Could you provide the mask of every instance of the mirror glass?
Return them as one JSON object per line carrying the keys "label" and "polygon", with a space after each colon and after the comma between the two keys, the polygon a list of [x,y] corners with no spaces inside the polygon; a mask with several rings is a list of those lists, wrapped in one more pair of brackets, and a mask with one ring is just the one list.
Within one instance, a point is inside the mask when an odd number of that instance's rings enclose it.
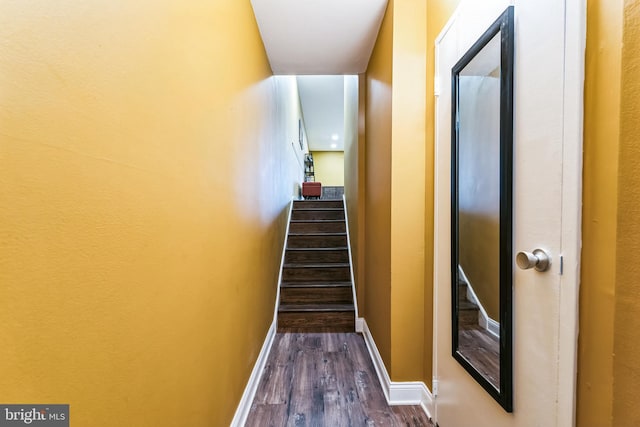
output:
{"label": "mirror glass", "polygon": [[512,181],[513,99],[513,7],[510,7],[481,37],[452,69],[452,120],[452,273],[453,355],[485,389],[510,412],[512,404],[511,295],[512,276],[511,231],[512,216],[511,195]]}

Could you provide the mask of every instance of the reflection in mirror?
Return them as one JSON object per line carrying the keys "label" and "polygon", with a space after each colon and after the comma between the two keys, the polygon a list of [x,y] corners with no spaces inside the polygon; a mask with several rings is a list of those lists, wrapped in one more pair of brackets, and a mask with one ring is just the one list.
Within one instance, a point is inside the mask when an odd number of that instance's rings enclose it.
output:
{"label": "reflection in mirror", "polygon": [[458,118],[459,122],[458,149],[458,287],[459,304],[458,351],[499,390],[499,301],[500,169],[500,34],[496,34],[486,46],[460,71],[458,79]]}
{"label": "reflection in mirror", "polygon": [[511,186],[513,51],[513,9],[511,6],[483,35],[455,66],[452,75],[453,98],[452,124],[454,128],[452,146],[452,235],[453,355],[474,377],[507,411],[511,411],[511,273]]}

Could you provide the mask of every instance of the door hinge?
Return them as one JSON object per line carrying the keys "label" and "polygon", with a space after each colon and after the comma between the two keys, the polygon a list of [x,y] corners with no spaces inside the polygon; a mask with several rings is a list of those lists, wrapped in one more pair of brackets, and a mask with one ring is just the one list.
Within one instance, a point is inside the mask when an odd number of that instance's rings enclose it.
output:
{"label": "door hinge", "polygon": [[560,275],[563,275],[564,265],[564,258],[561,254],[560,259]]}
{"label": "door hinge", "polygon": [[432,395],[434,399],[437,397],[438,393],[438,380],[434,378],[432,381]]}

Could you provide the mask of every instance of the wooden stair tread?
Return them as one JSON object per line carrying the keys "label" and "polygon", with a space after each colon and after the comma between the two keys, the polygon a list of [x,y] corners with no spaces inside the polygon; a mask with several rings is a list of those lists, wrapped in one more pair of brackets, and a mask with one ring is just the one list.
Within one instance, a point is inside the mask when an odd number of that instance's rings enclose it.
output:
{"label": "wooden stair tread", "polygon": [[461,301],[460,300],[458,304],[459,310],[479,310],[479,309],[477,305],[469,301],[465,300]]}
{"label": "wooden stair tread", "polygon": [[[320,237],[335,236],[346,236],[346,232],[319,232],[316,231],[308,233],[292,232],[291,233],[290,231],[289,236],[299,236],[312,237],[316,236]],[[305,221],[300,221],[303,222]]]}
{"label": "wooden stair tread", "polygon": [[344,223],[346,219],[293,219],[289,222],[292,223],[339,223]]}
{"label": "wooden stair tread", "polygon": [[302,281],[298,282],[282,282],[281,287],[297,287],[301,288],[305,287],[312,288],[317,287],[328,288],[332,287],[334,288],[347,287],[351,287],[351,282],[330,282],[308,281]]}
{"label": "wooden stair tread", "polygon": [[350,263],[291,263],[287,264],[284,264],[283,268],[345,268],[350,267]]}
{"label": "wooden stair tread", "polygon": [[345,251],[349,249],[346,247],[303,247],[301,248],[287,248],[287,251],[299,251],[303,252],[312,251]]}
{"label": "wooden stair tread", "polygon": [[300,211],[344,211],[344,208],[340,207],[296,207],[294,206],[293,210]]}
{"label": "wooden stair tread", "polygon": [[355,311],[354,304],[280,304],[278,311],[281,312],[351,312]]}
{"label": "wooden stair tread", "polygon": [[297,204],[303,205],[306,204],[338,204],[343,205],[342,199],[314,199],[312,200],[294,200],[294,206]]}

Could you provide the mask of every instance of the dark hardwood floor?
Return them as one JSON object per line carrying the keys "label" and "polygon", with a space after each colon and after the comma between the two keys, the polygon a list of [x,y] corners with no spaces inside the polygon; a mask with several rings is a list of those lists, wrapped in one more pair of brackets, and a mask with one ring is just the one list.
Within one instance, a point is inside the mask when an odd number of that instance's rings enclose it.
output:
{"label": "dark hardwood floor", "polygon": [[276,427],[292,426],[299,427],[333,427],[388,426],[433,427],[424,412],[419,406],[388,406],[364,341],[361,335],[354,333],[277,333],[266,366],[245,426]]}
{"label": "dark hardwood floor", "polygon": [[461,326],[458,336],[458,349],[463,356],[486,378],[498,389],[500,386],[500,371],[499,366],[500,356],[499,339],[491,334],[476,324],[472,325]]}

